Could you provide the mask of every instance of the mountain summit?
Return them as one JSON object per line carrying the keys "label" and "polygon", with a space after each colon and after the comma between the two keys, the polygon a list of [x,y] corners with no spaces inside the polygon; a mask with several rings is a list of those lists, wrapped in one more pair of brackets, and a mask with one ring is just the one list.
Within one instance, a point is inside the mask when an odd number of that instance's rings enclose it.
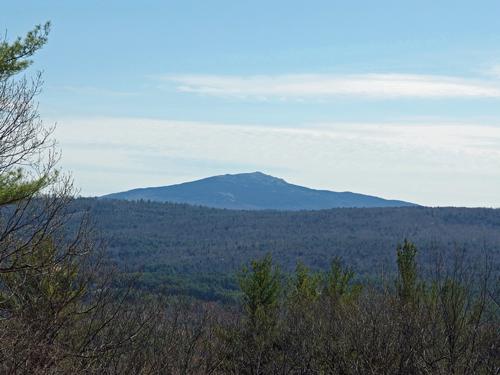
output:
{"label": "mountain summit", "polygon": [[336,192],[324,190],[316,190],[288,183],[284,180],[259,172],[252,173],[229,174],[210,177],[199,180],[169,186],[142,188],[106,195],[101,198],[106,199],[131,200],[146,200],[164,202],[184,203],[219,208],[256,210],[265,209],[288,210],[312,210],[345,207],[386,207],[413,206],[413,203],[395,200],[388,200],[377,197],[349,192]]}

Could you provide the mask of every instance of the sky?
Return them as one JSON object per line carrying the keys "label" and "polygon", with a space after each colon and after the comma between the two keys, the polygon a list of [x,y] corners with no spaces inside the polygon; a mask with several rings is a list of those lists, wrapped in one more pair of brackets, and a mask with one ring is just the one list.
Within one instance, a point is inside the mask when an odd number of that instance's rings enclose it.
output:
{"label": "sky", "polygon": [[61,168],[72,173],[82,196],[93,196],[139,187],[168,185],[219,174],[261,171],[307,187],[340,191],[351,191],[434,206],[500,207],[500,1],[370,1],[229,1],[36,1],[23,0],[3,3],[0,22],[8,41],[50,19],[52,28],[48,43],[37,55],[27,75],[43,70],[44,90],[38,97],[40,113],[46,124],[57,124],[55,135],[62,150]]}

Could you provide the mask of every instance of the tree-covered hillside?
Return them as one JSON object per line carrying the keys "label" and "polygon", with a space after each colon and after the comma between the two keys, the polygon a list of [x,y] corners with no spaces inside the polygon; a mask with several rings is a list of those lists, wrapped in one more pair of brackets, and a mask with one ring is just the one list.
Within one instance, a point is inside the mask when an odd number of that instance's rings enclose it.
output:
{"label": "tree-covered hillside", "polygon": [[298,260],[315,269],[326,269],[334,257],[339,257],[362,278],[371,278],[395,271],[393,248],[406,237],[416,243],[423,268],[435,263],[436,257],[465,250],[468,257],[479,261],[488,255],[497,268],[500,260],[500,210],[484,209],[407,207],[400,208],[340,209],[294,212],[262,211],[241,211],[214,209],[177,204],[143,202],[105,201],[93,199],[80,199],[75,202],[75,211],[89,209],[109,249],[109,256],[123,269],[130,271],[142,270],[142,277],[138,280],[144,287],[190,294],[207,299],[217,298],[236,287],[233,275],[244,263],[271,252],[277,264],[285,271],[293,270]]}

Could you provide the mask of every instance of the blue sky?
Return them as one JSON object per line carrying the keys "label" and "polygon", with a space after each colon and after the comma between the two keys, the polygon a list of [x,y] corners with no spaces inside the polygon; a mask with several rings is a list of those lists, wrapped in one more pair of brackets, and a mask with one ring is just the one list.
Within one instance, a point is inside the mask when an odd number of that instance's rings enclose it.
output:
{"label": "blue sky", "polygon": [[498,1],[364,1],[146,1],[142,2],[116,1],[26,1],[3,4],[0,20],[10,38],[23,34],[35,25],[50,19],[53,26],[48,45],[38,54],[32,69],[44,71],[45,87],[39,98],[43,119],[58,124],[56,135],[63,151],[62,166],[72,172],[83,195],[101,194],[141,186],[164,185],[216,174],[260,170],[306,186],[340,191],[347,190],[418,202],[425,205],[500,206],[500,30]]}

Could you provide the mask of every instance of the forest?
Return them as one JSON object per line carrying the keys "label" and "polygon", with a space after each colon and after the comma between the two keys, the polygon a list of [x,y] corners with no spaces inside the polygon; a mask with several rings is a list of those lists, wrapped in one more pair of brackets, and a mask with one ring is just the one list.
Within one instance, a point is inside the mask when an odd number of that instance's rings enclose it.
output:
{"label": "forest", "polygon": [[394,248],[407,237],[419,247],[418,257],[423,273],[429,273],[438,256],[452,258],[455,252],[466,256],[471,265],[482,263],[487,257],[493,268],[500,269],[500,209],[488,209],[407,207],[397,208],[357,208],[294,212],[280,211],[248,211],[226,210],[167,203],[112,201],[86,198],[71,203],[76,217],[86,211],[92,217],[95,229],[106,244],[108,256],[120,270],[139,276],[136,285],[146,291],[187,295],[206,300],[233,301],[237,292],[236,274],[244,264],[270,253],[284,273],[293,271],[298,261],[317,271],[326,270],[333,258],[338,258],[355,271],[357,280],[372,280],[395,275]]}
{"label": "forest", "polygon": [[50,24],[37,26],[24,37],[0,45],[0,374],[449,374],[498,374],[500,370],[500,313],[498,251],[499,210],[406,208],[398,209],[347,209],[312,212],[242,212],[176,205],[79,199],[72,178],[58,170],[58,151],[51,128],[41,120],[35,99],[42,85],[41,74],[28,78],[18,75],[30,65],[32,56],[47,42]]}

